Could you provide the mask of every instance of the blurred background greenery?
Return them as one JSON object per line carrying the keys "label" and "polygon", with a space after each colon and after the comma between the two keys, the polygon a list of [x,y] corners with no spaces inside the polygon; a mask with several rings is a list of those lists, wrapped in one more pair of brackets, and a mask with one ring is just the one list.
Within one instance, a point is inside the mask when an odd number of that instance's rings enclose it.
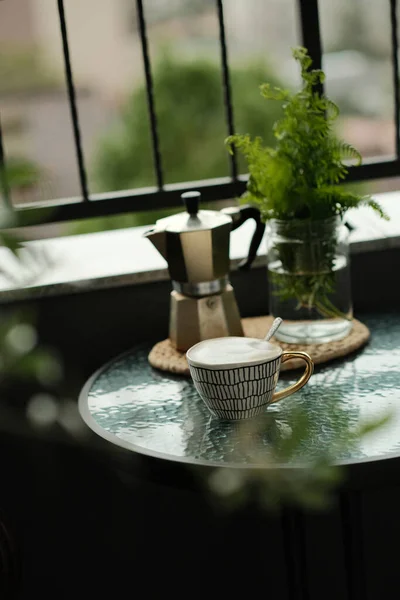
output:
{"label": "blurred background greenery", "polygon": [[[166,49],[154,69],[154,90],[163,167],[168,183],[196,180],[200,169],[203,178],[217,178],[228,171],[228,156],[223,143],[227,133],[223,115],[223,102],[220,67],[215,63],[201,59],[189,62],[177,57]],[[93,179],[97,191],[110,190],[120,190],[150,186],[154,184],[154,165],[148,159],[151,149],[146,89],[142,84],[133,91],[122,108],[120,116],[113,129],[100,137],[93,162]],[[235,119],[238,131],[262,136],[267,143],[273,143],[272,125],[282,112],[277,103],[265,103],[258,92],[259,85],[266,80],[277,86],[281,82],[265,64],[250,63],[232,69],[231,74],[235,105]],[[115,228],[149,224],[162,217],[178,210],[155,211],[97,219],[74,224],[72,232],[79,233]],[[241,171],[246,172],[245,162],[240,158]]]}
{"label": "blurred background greenery", "polygon": [[[106,193],[124,188],[155,185],[138,20],[134,4],[97,0],[95,12],[91,1],[69,0],[65,8],[81,135],[90,192]],[[29,2],[18,0],[13,3],[0,3],[0,91],[5,152],[8,161],[29,161],[35,169],[35,177],[13,188],[12,203],[19,204],[80,196],[80,188],[65,78],[57,5],[43,0]],[[152,68],[161,147],[166,183],[229,176],[229,163],[223,146],[226,130],[223,100],[218,21],[214,1],[153,0],[144,2],[148,42]],[[333,6],[329,0],[320,0],[321,27],[324,43],[323,67],[327,75],[326,92],[340,106],[339,134],[359,148],[364,157],[390,156],[394,151],[393,96],[390,62],[390,10],[368,0],[350,3],[340,0]],[[299,30],[293,0],[237,0],[224,3],[225,25],[232,83],[235,128],[238,133],[260,134],[269,143],[277,106],[262,102],[257,90],[259,83],[267,81],[292,88],[297,86],[297,73],[290,56],[290,48],[299,44]],[[31,234],[40,237],[151,223],[164,214],[157,212],[112,217],[78,224],[57,224],[35,229]],[[369,192],[397,189],[399,181],[390,180],[367,183]]]}

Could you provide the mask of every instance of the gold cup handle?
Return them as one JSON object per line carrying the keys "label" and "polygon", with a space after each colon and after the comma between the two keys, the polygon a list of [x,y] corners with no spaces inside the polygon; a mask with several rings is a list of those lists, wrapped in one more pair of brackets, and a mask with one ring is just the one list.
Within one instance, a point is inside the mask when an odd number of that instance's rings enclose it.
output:
{"label": "gold cup handle", "polygon": [[277,402],[285,398],[294,393],[300,389],[308,382],[310,378],[313,373],[314,368],[314,364],[311,358],[307,353],[303,352],[286,352],[284,351],[281,356],[281,364],[289,360],[297,358],[305,361],[306,365],[305,371],[298,381],[281,391],[274,394],[272,398],[271,403]]}

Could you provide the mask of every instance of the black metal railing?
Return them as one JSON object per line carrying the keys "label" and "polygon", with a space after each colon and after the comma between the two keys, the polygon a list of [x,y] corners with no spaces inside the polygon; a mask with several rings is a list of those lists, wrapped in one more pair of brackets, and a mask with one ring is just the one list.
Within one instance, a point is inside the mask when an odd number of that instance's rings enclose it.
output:
{"label": "black metal railing", "polygon": [[58,6],[63,52],[64,58],[65,74],[71,117],[73,132],[78,168],[82,197],[82,202],[88,202],[89,197],[86,170],[85,167],[80,128],[75,89],[72,72],[69,49],[66,20],[63,0],[58,0]]}
{"label": "black metal railing", "polygon": [[158,189],[158,191],[163,191],[163,179],[162,160],[160,150],[154,96],[153,83],[147,39],[145,17],[143,7],[143,0],[137,0],[137,4],[138,24],[141,42],[145,76],[147,97],[148,106],[151,130],[152,143],[155,172]]}
{"label": "black metal railing", "polygon": [[390,0],[391,37],[392,49],[392,65],[394,97],[394,111],[395,133],[395,146],[397,159],[400,159],[400,101],[399,78],[398,47],[398,33],[397,10],[397,0]]}
{"label": "black metal railing", "polygon": [[[65,73],[81,192],[80,197],[19,205],[15,210],[20,214],[22,224],[25,219],[30,224],[54,221],[60,221],[179,206],[181,193],[195,187],[201,190],[205,201],[225,200],[241,194],[246,188],[246,177],[238,175],[236,155],[229,156],[231,177],[168,185],[164,183],[163,166],[157,122],[157,99],[154,93],[151,63],[147,37],[146,23],[142,0],[136,0],[138,31],[140,37],[144,67],[155,174],[157,186],[153,188],[137,189],[100,194],[91,194],[88,185],[80,129],[79,116],[70,58],[67,27],[63,0],[57,0],[65,68]],[[355,181],[400,176],[400,103],[397,24],[397,0],[388,0],[390,4],[391,34],[393,74],[395,138],[395,158],[365,161],[363,165],[349,167],[348,181]],[[316,68],[321,68],[323,51],[318,6],[318,0],[297,0],[302,43],[308,49]],[[215,0],[215,7],[218,18],[221,59],[222,89],[224,100],[227,133],[231,134],[235,132],[234,117],[234,103],[232,99],[229,64],[224,21],[223,0]],[[6,158],[0,128],[0,170],[5,173]],[[6,181],[2,178],[3,194],[7,199],[9,195]]]}
{"label": "black metal railing", "polygon": [[[222,0],[217,0],[217,6],[219,26],[219,36],[221,52],[222,81],[224,93],[224,101],[227,130],[227,135],[233,135],[235,132],[233,106],[228,59],[227,44],[226,42],[223,4]],[[233,181],[236,181],[238,176],[238,169],[235,149],[230,155],[231,167],[231,176]]]}

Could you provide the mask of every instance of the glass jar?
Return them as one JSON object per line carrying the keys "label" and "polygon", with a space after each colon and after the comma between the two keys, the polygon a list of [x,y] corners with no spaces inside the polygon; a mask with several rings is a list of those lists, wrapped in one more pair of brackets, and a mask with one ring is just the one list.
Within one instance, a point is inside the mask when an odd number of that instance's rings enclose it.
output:
{"label": "glass jar", "polygon": [[270,313],[275,317],[279,316],[284,320],[275,337],[279,340],[289,343],[298,344],[325,343],[343,338],[350,332],[352,325],[352,307],[350,277],[348,231],[339,216],[321,220],[270,220],[267,238],[267,256],[269,288]]}

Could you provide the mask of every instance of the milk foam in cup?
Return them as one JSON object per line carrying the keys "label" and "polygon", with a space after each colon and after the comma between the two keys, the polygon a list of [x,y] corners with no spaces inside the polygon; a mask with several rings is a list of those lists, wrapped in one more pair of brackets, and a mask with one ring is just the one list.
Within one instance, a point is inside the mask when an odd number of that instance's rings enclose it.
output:
{"label": "milk foam in cup", "polygon": [[263,340],[253,338],[237,337],[227,337],[225,338],[219,338],[202,341],[191,348],[189,354],[191,361],[210,365],[225,364],[238,364],[249,361],[261,361],[265,359],[271,359],[279,355],[281,351],[277,346]]}

